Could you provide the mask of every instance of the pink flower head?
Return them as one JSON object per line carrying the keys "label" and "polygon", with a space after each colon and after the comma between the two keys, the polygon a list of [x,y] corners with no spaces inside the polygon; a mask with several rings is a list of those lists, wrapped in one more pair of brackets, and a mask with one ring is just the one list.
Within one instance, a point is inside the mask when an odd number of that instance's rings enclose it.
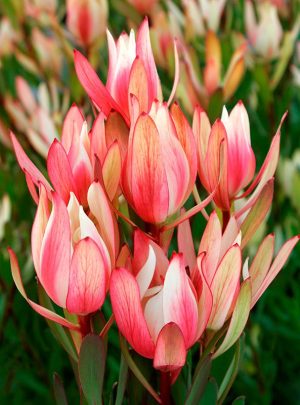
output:
{"label": "pink flower head", "polygon": [[116,42],[108,30],[107,34],[109,53],[109,66],[106,86],[105,87],[94,71],[85,57],[79,52],[75,50],[75,67],[79,80],[96,107],[103,112],[106,117],[112,109],[119,112],[128,124],[130,121],[130,112],[129,108],[130,100],[130,94],[134,94],[137,98],[140,104],[140,111],[149,112],[154,99],[162,99],[161,87],[151,47],[149,32],[148,20],[146,18],[141,25],[136,38],[133,30],[129,35],[123,32]]}
{"label": "pink flower head", "polygon": [[[198,171],[201,182],[206,189],[211,193],[217,186],[217,191],[214,197],[214,201],[222,210],[226,211],[230,210],[231,203],[237,197],[239,192],[251,182],[254,176],[256,163],[254,154],[251,146],[248,114],[242,102],[238,102],[229,115],[224,107],[221,121],[217,119],[212,128],[205,112],[199,108],[196,108],[194,116],[193,127],[197,145],[198,157]],[[272,177],[275,171],[278,160],[280,136],[280,126],[272,142],[269,152],[259,173],[247,191],[246,196],[257,186],[256,195]]]}
{"label": "pink flower head", "polygon": [[199,308],[199,299],[186,272],[182,255],[174,254],[169,263],[160,247],[147,239],[139,230],[135,235],[134,246],[133,274],[124,268],[114,270],[111,277],[110,292],[113,310],[118,327],[121,332],[135,350],[144,357],[154,359],[154,367],[164,371],[175,371],[184,366],[187,351],[199,338],[205,327],[206,318],[202,316],[203,312],[209,313],[210,308]]}
{"label": "pink flower head", "polygon": [[[251,0],[247,0],[245,6],[245,19],[247,35],[250,43],[259,55],[269,59],[277,56],[279,52],[280,43],[283,35],[283,31],[281,25],[278,15],[278,11],[275,5],[270,2],[265,2],[258,5],[259,20],[257,22],[253,4]],[[269,26],[269,30],[265,28]]]}
{"label": "pink flower head", "polygon": [[154,102],[149,114],[143,113],[137,119],[136,124],[132,126],[129,138],[128,149],[122,172],[122,186],[125,197],[142,219],[151,223],[161,223],[169,216],[175,213],[184,203],[191,192],[195,181],[196,171],[196,162],[195,145],[192,132],[187,120],[177,104],[174,104],[170,113],[165,103]]}
{"label": "pink flower head", "polygon": [[80,45],[88,46],[92,44],[104,34],[105,30],[108,11],[107,0],[67,0],[67,26],[68,28]]}
{"label": "pink flower head", "polygon": [[58,305],[67,309],[70,313],[85,314],[93,312],[100,308],[104,301],[108,284],[111,268],[111,261],[108,249],[103,239],[99,233],[95,225],[86,214],[72,193],[68,207],[57,193],[52,193],[52,209],[49,213],[49,203],[46,191],[42,185],[40,198],[35,219],[32,230],[32,253],[34,265],[38,278],[49,297]]}

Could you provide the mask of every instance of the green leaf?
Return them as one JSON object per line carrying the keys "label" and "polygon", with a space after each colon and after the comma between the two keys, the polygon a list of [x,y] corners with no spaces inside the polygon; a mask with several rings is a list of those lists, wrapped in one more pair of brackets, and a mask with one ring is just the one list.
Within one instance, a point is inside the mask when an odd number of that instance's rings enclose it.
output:
{"label": "green leaf", "polygon": [[191,388],[189,392],[186,400],[185,405],[198,405],[200,400],[205,392],[205,389],[209,379],[211,367],[211,356],[207,355],[201,362],[201,366],[197,368],[193,380]]}
{"label": "green leaf", "polygon": [[115,403],[115,405],[122,405],[123,403],[123,399],[126,387],[126,385],[128,374],[128,366],[123,355],[121,355],[121,359],[120,368],[118,385],[117,390],[117,395]]}
{"label": "green leaf", "polygon": [[54,394],[55,400],[57,405],[68,405],[68,403],[62,380],[61,380],[60,376],[56,373],[54,373],[53,378],[53,382]]}
{"label": "green leaf", "polygon": [[199,405],[212,405],[217,404],[217,399],[218,387],[216,382],[214,378],[210,377],[202,397],[199,403]]}
{"label": "green leaf", "polygon": [[210,99],[210,100],[208,108],[208,115],[210,119],[211,122],[214,122],[221,114],[224,102],[223,101],[223,90],[221,89],[217,89]]}
{"label": "green leaf", "polygon": [[120,334],[120,347],[125,360],[131,370],[135,376],[140,382],[144,387],[152,396],[157,402],[161,404],[161,400],[156,392],[146,379],[137,366],[130,354],[125,340]]}
{"label": "green leaf", "polygon": [[241,344],[240,340],[238,340],[232,361],[228,369],[220,386],[218,393],[218,405],[221,405],[224,401],[237,375],[240,363],[241,351]]}
{"label": "green leaf", "polygon": [[251,307],[251,298],[252,294],[250,278],[248,278],[242,283],[241,287],[235,307],[231,318],[227,332],[223,341],[217,350],[212,357],[215,358],[219,356],[229,349],[238,339],[242,333],[248,319]]}
{"label": "green leaf", "polygon": [[97,335],[90,334],[85,337],[82,343],[79,355],[79,374],[82,390],[89,405],[102,405],[102,392],[106,358],[105,346],[103,340]]}
{"label": "green leaf", "polygon": [[240,396],[236,398],[232,403],[232,405],[244,405],[245,403],[246,397],[244,396]]}

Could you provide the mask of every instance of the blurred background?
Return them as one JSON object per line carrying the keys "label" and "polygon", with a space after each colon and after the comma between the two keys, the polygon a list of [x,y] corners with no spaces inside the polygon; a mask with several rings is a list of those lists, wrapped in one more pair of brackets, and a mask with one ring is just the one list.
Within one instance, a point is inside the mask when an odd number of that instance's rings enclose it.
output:
{"label": "blurred background", "polygon": [[[66,354],[55,340],[45,320],[34,312],[17,291],[11,277],[7,247],[12,246],[19,258],[28,295],[37,302],[37,284],[30,253],[30,233],[35,211],[35,204],[30,197],[24,176],[11,149],[9,130],[14,132],[30,157],[41,170],[45,172],[47,151],[54,138],[59,138],[64,115],[73,102],[77,103],[87,116],[91,115],[90,104],[75,74],[73,63],[73,48],[80,49],[87,57],[105,83],[108,55],[106,37],[107,26],[115,38],[122,32],[138,26],[144,15],[148,16],[151,29],[151,39],[165,98],[170,94],[174,74],[173,37],[177,37],[180,60],[180,80],[176,96],[187,115],[191,118],[194,106],[199,103],[208,113],[211,120],[219,116],[224,103],[229,110],[239,99],[243,100],[250,118],[252,146],[256,153],[257,167],[261,165],[284,112],[288,109],[288,115],[282,128],[281,157],[276,176],[275,196],[272,211],[250,244],[249,253],[250,258],[266,232],[275,232],[278,246],[300,230],[300,0],[180,0],[176,1],[134,0],[0,0],[0,252],[0,404],[54,404],[52,387],[53,373],[57,372],[64,382],[70,404],[77,403],[77,390],[71,364]],[[245,396],[248,404],[300,404],[300,247],[297,246],[288,263],[254,309],[247,325],[244,352],[239,374],[226,403],[239,396]],[[119,365],[118,338],[116,330],[111,329],[112,345],[109,349],[109,372],[104,380],[108,404],[109,394],[118,375]],[[201,234],[203,223],[199,215],[193,221],[193,226]],[[79,24],[78,14],[85,12],[87,25]],[[221,364],[216,363],[214,373],[218,375]],[[136,387],[131,387],[134,399]]]}

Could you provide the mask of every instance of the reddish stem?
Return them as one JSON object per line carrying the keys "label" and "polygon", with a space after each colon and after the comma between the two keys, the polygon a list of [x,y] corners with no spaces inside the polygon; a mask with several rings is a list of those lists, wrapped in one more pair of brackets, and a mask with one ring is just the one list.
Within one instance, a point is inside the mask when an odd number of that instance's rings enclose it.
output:
{"label": "reddish stem", "polygon": [[230,211],[222,211],[222,221],[223,219],[222,232],[224,233],[225,230],[230,219]]}
{"label": "reddish stem", "polygon": [[80,327],[80,331],[83,339],[87,334],[91,333],[90,316],[91,315],[87,315],[85,316],[78,316],[79,323]]}
{"label": "reddish stem", "polygon": [[171,399],[171,376],[169,372],[164,372],[162,371],[160,377],[161,375],[160,382],[160,396],[162,401],[162,405],[170,405],[172,404]]}

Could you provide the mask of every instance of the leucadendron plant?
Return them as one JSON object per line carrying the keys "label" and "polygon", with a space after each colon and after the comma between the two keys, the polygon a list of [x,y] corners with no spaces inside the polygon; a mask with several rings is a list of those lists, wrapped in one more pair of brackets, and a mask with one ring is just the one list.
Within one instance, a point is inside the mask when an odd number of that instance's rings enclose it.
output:
{"label": "leucadendron plant", "polygon": [[[195,107],[192,126],[177,102],[173,102],[179,75],[177,62],[174,84],[169,100],[165,102],[151,47],[148,20],[141,22],[136,38],[134,31],[122,34],[116,42],[108,31],[109,63],[106,85],[102,83],[88,61],[79,51],[75,51],[75,66],[79,80],[92,100],[95,118],[86,121],[80,107],[73,105],[66,116],[60,136],[50,144],[47,154],[47,177],[42,173],[29,158],[15,135],[11,134],[11,141],[19,164],[25,175],[29,190],[37,206],[31,234],[32,258],[38,282],[39,303],[34,302],[26,295],[16,255],[9,249],[12,274],[17,287],[30,306],[49,321],[55,335],[72,359],[74,369],[78,370],[80,394],[90,404],[100,404],[103,400],[103,384],[107,370],[106,353],[111,344],[109,330],[113,328],[118,331],[121,366],[117,389],[111,388],[111,403],[122,404],[127,395],[126,385],[129,368],[145,390],[140,403],[181,404],[198,404],[209,386],[212,363],[231,348],[232,361],[219,387],[214,385],[215,404],[223,402],[236,376],[242,349],[241,339],[251,310],[285,264],[299,239],[296,235],[284,243],[278,252],[274,252],[274,233],[264,237],[253,258],[247,257],[247,245],[265,219],[272,205],[274,176],[279,156],[281,119],[262,167],[257,170],[247,109],[240,100],[229,113],[225,106],[221,117],[212,123],[201,106]],[[68,22],[73,34],[88,45],[93,37],[75,24],[84,12],[72,8],[69,1]],[[203,215],[205,223],[200,241],[195,236],[190,223],[196,215]],[[174,54],[177,61],[177,45],[174,41]],[[212,23],[205,17],[209,28]]]}

